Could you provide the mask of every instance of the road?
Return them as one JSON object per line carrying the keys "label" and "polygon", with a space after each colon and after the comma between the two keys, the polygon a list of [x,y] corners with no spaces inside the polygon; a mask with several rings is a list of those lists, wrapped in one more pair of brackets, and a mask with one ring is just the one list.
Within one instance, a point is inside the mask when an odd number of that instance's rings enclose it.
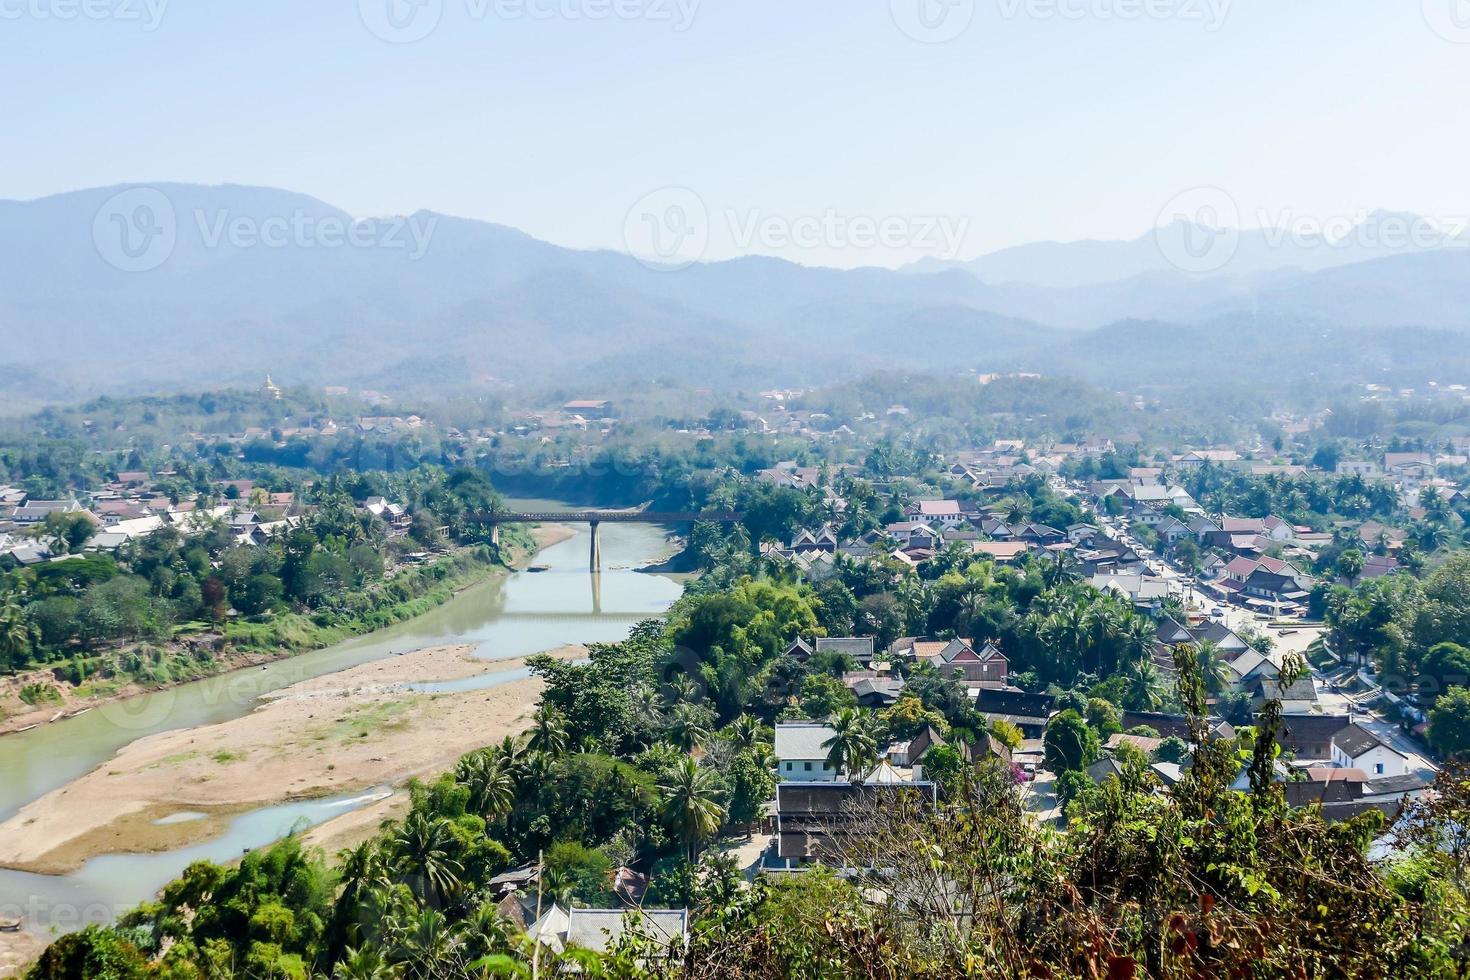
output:
{"label": "road", "polygon": [[[1286,627],[1286,632],[1270,627],[1270,618],[1227,603],[1218,603],[1192,591],[1193,579],[1172,563],[1153,555],[1130,534],[1123,520],[1092,511],[1092,516],[1104,530],[1139,553],[1154,574],[1170,582],[1170,591],[1186,600],[1193,599],[1192,608],[1207,614],[1218,608],[1223,609],[1225,625],[1237,632],[1248,629],[1271,636],[1274,654],[1303,654],[1324,633],[1323,627],[1308,625]],[[1407,757],[1410,771],[1430,779],[1440,770],[1422,745],[1404,733],[1398,725],[1360,707],[1347,695],[1333,691],[1321,673],[1313,669],[1313,678],[1317,687],[1322,713],[1350,715],[1356,723],[1370,731],[1394,749]]]}

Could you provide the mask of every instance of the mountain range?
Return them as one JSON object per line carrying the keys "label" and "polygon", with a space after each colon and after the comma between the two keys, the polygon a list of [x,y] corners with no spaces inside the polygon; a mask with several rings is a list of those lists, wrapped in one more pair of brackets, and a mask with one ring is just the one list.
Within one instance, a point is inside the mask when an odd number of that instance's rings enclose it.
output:
{"label": "mountain range", "polygon": [[[1228,263],[1209,276],[1180,271],[1167,260],[1176,238],[1209,232],[1175,223],[1133,241],[1026,244],[961,264],[925,263],[902,270],[813,268],[762,256],[659,269],[615,251],[567,249],[500,225],[427,212],[364,222],[312,197],[260,187],[152,184],[89,189],[26,202],[0,200],[0,389],[14,399],[64,398],[71,394],[255,382],[268,371],[287,382],[372,385],[386,390],[445,391],[491,377],[524,384],[558,381],[611,385],[658,378],[715,387],[822,382],[881,368],[1024,369],[1071,373],[1120,387],[1173,380],[1191,352],[1212,351],[1216,369],[1245,380],[1258,368],[1272,377],[1408,369],[1458,370],[1470,317],[1470,251],[1454,247],[1384,252],[1367,233],[1336,243],[1242,231]],[[1451,347],[1444,357],[1426,358],[1425,344]],[[1248,342],[1269,345],[1270,354],[1239,349]]]}

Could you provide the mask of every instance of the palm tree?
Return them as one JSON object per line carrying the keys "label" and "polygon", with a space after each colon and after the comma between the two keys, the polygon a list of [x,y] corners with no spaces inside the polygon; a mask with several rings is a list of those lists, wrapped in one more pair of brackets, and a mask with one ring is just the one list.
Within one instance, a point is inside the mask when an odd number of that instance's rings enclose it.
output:
{"label": "palm tree", "polygon": [[536,710],[528,744],[531,751],[544,753],[554,758],[565,752],[568,744],[568,736],[563,715],[553,707],[543,704]]}
{"label": "palm tree", "polygon": [[1127,671],[1124,697],[1133,710],[1153,711],[1162,705],[1164,698],[1164,684],[1159,670],[1150,657],[1141,657],[1130,664]]}
{"label": "palm tree", "polygon": [[710,716],[708,710],[686,703],[680,703],[672,711],[666,725],[666,731],[671,742],[686,752],[691,753],[710,737]]}
{"label": "palm tree", "polygon": [[821,744],[828,752],[826,763],[851,780],[855,774],[860,776],[877,758],[877,745],[869,723],[856,709],[845,708],[829,722],[834,734]]}
{"label": "palm tree", "polygon": [[34,631],[15,595],[9,595],[0,609],[0,668],[19,669],[33,649]]}
{"label": "palm tree", "polygon": [[442,820],[431,820],[420,812],[415,812],[405,820],[391,842],[397,855],[393,868],[408,884],[422,902],[440,902],[458,890],[463,866],[450,855],[455,841]]}
{"label": "palm tree", "polygon": [[541,890],[544,898],[565,908],[572,906],[576,885],[576,881],[568,871],[562,868],[550,868],[545,870],[541,876]]}
{"label": "palm tree", "polygon": [[1211,695],[1220,695],[1229,684],[1233,675],[1228,663],[1218,645],[1213,640],[1202,640],[1196,648],[1195,655],[1207,693]]}
{"label": "palm tree", "polygon": [[516,785],[507,763],[495,753],[482,750],[462,759],[456,770],[456,779],[470,789],[470,807],[488,821],[497,821],[511,810],[516,794]]}
{"label": "palm tree", "polygon": [[333,980],[394,980],[401,975],[401,970],[395,965],[387,963],[377,949],[371,946],[358,948],[348,948],[333,968],[332,976]]}
{"label": "palm tree", "polygon": [[744,713],[730,727],[730,737],[733,744],[742,750],[753,750],[758,745],[768,742],[767,731],[758,718]]}
{"label": "palm tree", "polygon": [[686,856],[691,864],[696,862],[701,845],[717,831],[723,818],[724,811],[721,803],[723,792],[711,770],[701,767],[693,757],[686,757],[666,775],[659,785],[662,797],[660,812],[665,823],[684,845]]}
{"label": "palm tree", "polygon": [[396,961],[406,964],[413,975],[427,979],[450,974],[447,961],[458,943],[443,914],[433,908],[426,907],[419,910],[417,915],[396,924],[393,957]]}

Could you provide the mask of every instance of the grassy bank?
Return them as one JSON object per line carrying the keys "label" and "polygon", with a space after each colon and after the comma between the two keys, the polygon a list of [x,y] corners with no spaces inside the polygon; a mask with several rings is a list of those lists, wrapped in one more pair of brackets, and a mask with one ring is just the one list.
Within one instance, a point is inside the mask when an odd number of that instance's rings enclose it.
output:
{"label": "grassy bank", "polygon": [[541,546],[529,532],[508,529],[499,550],[484,545],[461,549],[419,566],[404,569],[370,588],[341,594],[329,608],[297,612],[289,611],[230,621],[217,633],[204,623],[185,626],[167,643],[144,643],[87,657],[75,657],[63,664],[27,673],[0,685],[0,735],[91,706],[322,648],[420,616],[447,602],[458,593],[529,558]]}

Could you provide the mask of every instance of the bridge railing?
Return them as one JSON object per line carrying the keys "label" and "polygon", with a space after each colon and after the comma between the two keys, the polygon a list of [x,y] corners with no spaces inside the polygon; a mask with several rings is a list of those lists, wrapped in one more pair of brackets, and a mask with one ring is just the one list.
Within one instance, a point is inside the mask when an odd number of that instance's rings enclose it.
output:
{"label": "bridge railing", "polygon": [[545,512],[495,512],[476,515],[472,520],[494,524],[523,523],[663,523],[667,524],[704,522],[719,523],[730,523],[742,520],[745,514],[739,512],[666,512],[644,511],[589,511]]}

